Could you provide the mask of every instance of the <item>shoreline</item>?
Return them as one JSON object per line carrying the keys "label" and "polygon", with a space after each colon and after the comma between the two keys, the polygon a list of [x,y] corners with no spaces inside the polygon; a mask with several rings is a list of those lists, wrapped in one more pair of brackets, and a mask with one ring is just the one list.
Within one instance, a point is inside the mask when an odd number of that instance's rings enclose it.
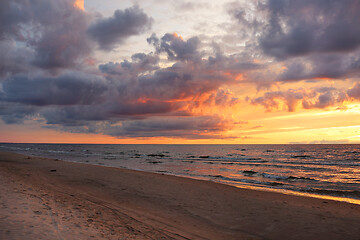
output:
{"label": "shoreline", "polygon": [[[117,168],[69,162],[4,152],[0,152],[0,179],[7,183],[2,185],[1,212],[7,221],[0,220],[0,237],[11,237],[5,239],[19,239],[20,231],[33,233],[29,239],[36,239],[44,233],[71,239],[83,238],[124,239],[277,239],[281,238],[294,239],[358,239],[360,232],[357,224],[360,220],[360,206],[349,203],[269,192],[245,189],[209,181]],[[34,216],[44,220],[48,229],[34,223]],[[18,232],[9,230],[10,225],[18,228]],[[27,205],[28,211],[18,207],[18,205]],[[37,208],[45,208],[45,210],[32,210]],[[11,197],[18,200],[11,202]],[[30,202],[36,200],[38,204]],[[13,219],[16,215],[20,219]]]}
{"label": "shoreline", "polygon": [[[246,189],[258,191],[271,192],[288,195],[299,196],[314,198],[326,200],[330,200],[356,204],[360,205],[360,198],[357,198],[349,196],[342,196],[338,194],[331,195],[329,194],[323,194],[312,192],[291,190],[287,189],[279,188],[275,188],[263,186],[259,186],[243,183],[237,183],[217,181],[213,179],[209,179],[205,178],[186,175],[177,174],[168,172],[164,173],[153,171],[148,171],[140,169],[121,167],[111,166],[102,164],[98,164],[83,162],[72,161],[64,159],[59,159],[62,161],[74,163],[86,164],[90,165],[114,168],[131,170],[150,173],[161,174],[186,178],[197,180],[209,181],[224,185],[231,186],[241,189]],[[52,157],[37,155],[32,155],[28,155],[33,157],[53,159]],[[28,156],[26,153],[21,152],[17,153],[16,151],[12,153],[22,154]],[[110,145],[108,144],[93,144],[96,145]],[[79,145],[89,145],[87,144],[76,144]],[[74,145],[73,143],[68,145]],[[127,145],[133,145],[132,143]],[[322,145],[328,145],[327,143]],[[276,145],[275,143],[271,145]],[[309,145],[308,143],[304,145]],[[1,152],[5,150],[0,150]]]}

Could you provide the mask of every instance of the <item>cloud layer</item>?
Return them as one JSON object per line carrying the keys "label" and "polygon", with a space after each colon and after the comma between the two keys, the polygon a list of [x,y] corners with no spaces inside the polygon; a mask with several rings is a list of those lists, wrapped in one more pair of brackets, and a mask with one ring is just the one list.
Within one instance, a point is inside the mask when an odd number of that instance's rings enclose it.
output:
{"label": "cloud layer", "polygon": [[[360,86],[358,82],[360,74],[360,4],[355,0],[336,1],[314,0],[274,0],[247,2],[231,2],[223,5],[232,22],[221,23],[225,32],[213,37],[201,35],[184,38],[170,29],[153,33],[149,32],[158,22],[139,6],[116,10],[109,16],[87,12],[75,6],[73,0],[24,1],[20,0],[2,0],[0,5],[0,114],[4,123],[11,124],[37,119],[43,126],[64,131],[105,134],[118,137],[176,137],[192,139],[233,138],[226,131],[231,130],[240,123],[246,123],[248,119],[239,119],[239,106],[262,105],[265,111],[295,111],[299,109],[323,109],[342,106],[347,102],[360,101]],[[119,46],[127,46],[130,37],[149,33],[142,41],[153,49],[147,53],[134,51],[130,58],[110,61],[101,55],[116,52]],[[189,13],[205,5],[188,2],[176,4]]]}

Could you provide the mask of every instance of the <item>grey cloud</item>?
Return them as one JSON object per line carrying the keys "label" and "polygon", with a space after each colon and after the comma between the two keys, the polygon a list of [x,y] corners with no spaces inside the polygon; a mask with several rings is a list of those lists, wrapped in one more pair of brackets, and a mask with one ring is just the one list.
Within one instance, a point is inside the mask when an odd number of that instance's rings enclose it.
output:
{"label": "grey cloud", "polygon": [[58,106],[56,107],[52,106],[48,106],[39,110],[39,114],[45,118],[47,124],[57,124],[61,126],[86,126],[94,122],[99,122],[103,121],[108,120],[109,114],[106,108],[104,108],[104,105],[72,105],[68,106]]}
{"label": "grey cloud", "polygon": [[[117,10],[112,17],[106,18],[101,18],[92,24],[93,16],[86,12],[78,9],[73,6],[74,0],[63,0],[59,1],[55,0],[42,1],[38,0],[31,1],[11,0],[3,0],[0,4],[0,42],[16,41],[17,45],[15,50],[4,56],[4,63],[0,62],[0,74],[4,74],[2,68],[6,68],[6,72],[14,73],[21,72],[26,68],[27,69],[35,67],[46,70],[50,70],[52,74],[59,74],[62,69],[78,69],[84,62],[87,58],[91,57],[96,41],[102,49],[110,49],[131,35],[136,35],[148,29],[151,25],[152,19],[145,14],[140,8],[134,7],[123,10]],[[15,64],[18,54],[16,50],[22,50],[22,64]]]}
{"label": "grey cloud", "polygon": [[267,92],[261,97],[256,98],[252,100],[251,101],[252,104],[259,104],[264,106],[267,111],[271,111],[274,109],[278,109],[281,107],[281,103],[284,102],[286,107],[286,110],[290,112],[295,111],[295,108],[298,102],[304,98],[304,93],[296,91],[290,90],[286,92],[277,91],[275,92]]}
{"label": "grey cloud", "polygon": [[296,58],[292,60],[288,60],[285,64],[287,69],[280,75],[278,79],[282,81],[289,81],[306,80],[326,78],[335,79],[342,79],[346,77],[350,77],[357,76],[360,71],[360,64],[359,51],[354,53],[340,54],[327,54],[315,55],[306,57]]}
{"label": "grey cloud", "polygon": [[[24,58],[26,62],[23,61],[25,65],[34,65],[41,68],[55,70],[74,67],[74,65],[91,53],[91,43],[86,36],[85,32],[88,26],[91,17],[86,13],[78,9],[74,8],[72,0],[67,0],[57,1],[53,0],[45,1],[25,1],[17,0],[13,1],[7,0],[3,0],[0,6],[1,12],[0,35],[0,40],[5,41],[17,41],[18,50],[29,49],[28,53],[23,52]],[[7,55],[5,60],[12,62],[15,56]],[[11,72],[17,72],[16,68]]]}
{"label": "grey cloud", "polygon": [[323,87],[321,88],[316,88],[308,90],[302,89],[291,89],[284,91],[266,92],[263,96],[249,100],[253,104],[258,104],[264,106],[267,111],[278,110],[283,110],[282,108],[290,112],[295,111],[297,107],[301,107],[305,109],[320,108],[320,109],[332,106],[341,105],[344,101],[348,99],[348,95],[342,90],[334,88]]}
{"label": "grey cloud", "polygon": [[38,106],[53,105],[92,104],[101,101],[104,97],[102,96],[106,89],[107,88],[105,84],[102,80],[90,75],[71,73],[73,74],[67,74],[57,77],[38,77],[30,78],[24,75],[19,75],[6,79],[2,84],[2,91],[0,91],[0,100],[7,102],[14,102]]}
{"label": "grey cloud", "polygon": [[1,103],[0,101],[0,115],[3,121],[7,124],[18,124],[23,123],[26,118],[30,116],[35,115],[39,109],[35,106],[28,106],[16,103]]}
{"label": "grey cloud", "polygon": [[63,21],[57,26],[44,32],[42,38],[36,42],[35,48],[36,54],[33,64],[42,68],[48,69],[71,68],[81,59],[83,59],[90,55],[92,46],[90,42],[86,37],[85,31],[87,27],[87,18],[77,11],[76,15]]}
{"label": "grey cloud", "polygon": [[355,99],[360,99],[360,83],[356,83],[352,88],[347,91],[348,96]]}
{"label": "grey cloud", "polygon": [[20,26],[21,23],[28,21],[29,17],[30,17],[27,11],[26,12],[27,5],[26,5],[19,0],[2,0],[0,3],[0,40],[3,40],[4,38],[8,38],[12,35],[19,36],[20,34],[19,32],[21,27]]}
{"label": "grey cloud", "polygon": [[135,53],[137,54],[132,55],[132,61],[124,60],[123,62],[119,63],[115,63],[111,62],[104,64],[99,65],[99,68],[103,73],[113,75],[122,75],[122,78],[131,78],[131,76],[136,76],[141,73],[150,72],[159,69],[159,68],[158,64],[160,59],[157,55],[140,53]]}
{"label": "grey cloud", "polygon": [[[110,135],[120,137],[161,137],[159,136],[168,137],[178,137],[196,139],[215,138],[214,134],[219,133],[228,127],[228,122],[221,118],[216,116],[191,116],[193,117],[173,118],[169,117],[165,119],[161,118],[151,118],[142,120],[126,121],[122,122],[121,126],[109,126],[105,128],[105,132]],[[217,138],[222,137],[218,135]]]}
{"label": "grey cloud", "polygon": [[0,41],[0,77],[5,77],[6,75],[10,75],[28,71],[34,69],[27,63],[31,62],[34,56],[35,52],[29,48],[24,46],[25,47],[16,47],[16,42],[11,40]]}
{"label": "grey cloud", "polygon": [[160,39],[157,38],[155,34],[154,34],[146,40],[151,44],[153,44],[158,52],[166,52],[170,60],[182,60],[180,61],[189,60],[198,60],[201,54],[198,52],[198,48],[200,41],[197,37],[193,37],[185,41],[174,33],[174,34],[167,33]]}
{"label": "grey cloud", "polygon": [[360,31],[358,27],[360,20],[358,16],[360,9],[360,5],[357,0],[347,0],[343,1],[329,0],[269,0],[266,5],[269,17],[269,21],[265,32],[260,39],[260,45],[265,53],[271,56],[281,59],[297,56],[302,56],[317,52],[348,52],[357,49],[360,45]]}
{"label": "grey cloud", "polygon": [[150,28],[152,23],[152,19],[145,14],[140,8],[135,6],[124,10],[116,10],[113,16],[108,18],[104,18],[100,19],[89,27],[88,33],[93,39],[97,41],[101,49],[105,50],[109,50],[113,48],[118,44],[122,42],[127,38],[133,35],[137,35],[144,32]]}
{"label": "grey cloud", "polygon": [[302,103],[303,108],[307,109],[314,108],[321,108],[319,109],[325,108],[331,106],[341,105],[342,102],[348,99],[348,98],[347,94],[343,91],[335,88],[329,88],[323,87],[325,88],[319,88],[315,90],[318,94],[317,99],[314,101],[309,101],[306,99],[303,100]]}

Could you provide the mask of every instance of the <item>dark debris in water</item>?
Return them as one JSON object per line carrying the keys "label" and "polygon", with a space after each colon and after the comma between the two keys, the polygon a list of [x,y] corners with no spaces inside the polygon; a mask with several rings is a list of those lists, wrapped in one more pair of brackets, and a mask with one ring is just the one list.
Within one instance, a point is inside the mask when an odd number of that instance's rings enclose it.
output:
{"label": "dark debris in water", "polygon": [[184,160],[181,162],[194,163],[194,161],[192,160]]}
{"label": "dark debris in water", "polygon": [[316,180],[312,178],[302,177],[298,177],[290,176],[286,179],[289,180],[294,180],[292,181],[299,180],[313,181],[317,181]]}
{"label": "dark debris in water", "polygon": [[307,155],[294,155],[296,156],[291,156],[291,158],[311,158],[311,156]]}
{"label": "dark debris in water", "polygon": [[161,161],[148,161],[148,163],[155,164],[159,164],[164,162]]}
{"label": "dark debris in water", "polygon": [[270,183],[269,184],[269,185],[274,186],[285,185],[282,183],[276,182],[272,182]]}
{"label": "dark debris in water", "polygon": [[221,175],[209,175],[210,177],[219,178],[225,178]]}
{"label": "dark debris in water", "polygon": [[251,176],[257,173],[256,171],[248,170],[244,170],[243,173],[248,176]]}
{"label": "dark debris in water", "polygon": [[146,156],[153,157],[164,157],[167,155],[161,154],[149,154]]}

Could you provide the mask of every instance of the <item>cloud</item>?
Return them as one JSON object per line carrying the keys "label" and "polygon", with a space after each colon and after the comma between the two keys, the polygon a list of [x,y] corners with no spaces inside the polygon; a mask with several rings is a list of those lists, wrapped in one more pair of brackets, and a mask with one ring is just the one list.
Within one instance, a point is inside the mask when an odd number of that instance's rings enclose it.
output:
{"label": "cloud", "polygon": [[[111,49],[121,43],[130,36],[139,34],[151,27],[152,19],[145,14],[142,10],[135,6],[124,10],[116,10],[113,16],[108,18],[99,18],[95,22],[94,15],[80,9],[74,5],[74,0],[63,0],[35,1],[5,0],[0,2],[0,43],[1,51],[7,51],[0,62],[0,76],[8,73],[12,74],[28,70],[32,72],[38,68],[42,70],[48,70],[57,75],[61,70],[78,69],[92,55],[97,42],[101,49]],[[5,45],[9,45],[10,50],[6,50]]]}
{"label": "cloud", "polygon": [[214,138],[214,134],[221,138],[221,133],[229,127],[227,121],[217,116],[193,116],[191,117],[180,117],[156,118],[156,117],[143,120],[124,121],[120,126],[109,126],[105,129],[105,133],[113,136],[122,137],[181,137],[199,139]]}
{"label": "cloud", "polygon": [[320,109],[327,108],[327,107],[340,105],[349,98],[345,91],[334,88],[322,87],[321,88],[305,89],[290,89],[283,91],[266,92],[263,96],[256,98],[250,100],[251,104],[256,104],[264,106],[267,111],[280,110],[286,110],[292,112],[301,107],[305,109],[319,108]]}
{"label": "cloud", "polygon": [[4,40],[0,42],[0,78],[5,76],[29,71],[35,69],[27,64],[31,62],[34,56],[35,52],[31,49],[25,46],[23,47],[17,47],[15,41],[11,40]]}
{"label": "cloud", "polygon": [[169,60],[196,60],[200,58],[200,53],[198,52],[198,48],[200,41],[197,37],[193,37],[185,41],[184,41],[182,37],[177,35],[176,33],[171,34],[167,32],[161,39],[157,38],[155,34],[154,34],[146,40],[155,46],[158,53],[163,52],[167,53]]}
{"label": "cloud", "polygon": [[160,60],[159,56],[153,54],[137,53],[131,56],[132,61],[125,60],[120,63],[109,62],[104,64],[100,64],[99,67],[100,71],[101,71],[109,76],[107,77],[119,75],[123,78],[131,78],[138,75],[139,73],[143,73],[150,72],[156,70],[160,68],[158,64]]}
{"label": "cloud", "polygon": [[[342,1],[300,0],[237,2],[225,5],[234,23],[224,27],[220,35],[202,35],[183,38],[175,33],[154,33],[146,39],[153,49],[148,52],[137,52],[127,59],[107,60],[107,53],[96,50],[112,50],[125,42],[129,37],[145,33],[152,27],[153,19],[137,6],[121,10],[117,10],[109,18],[74,7],[74,0],[23,1],[19,0],[5,0],[0,3],[0,95],[0,116],[8,123],[17,123],[35,116],[49,126],[63,130],[102,133],[120,137],[152,137],[156,136],[196,138],[222,138],[223,132],[243,121],[231,118],[242,114],[239,105],[243,95],[251,95],[257,86],[259,96],[248,98],[249,104],[262,105],[268,111],[278,110],[293,111],[297,109],[325,108],[340,105],[345,101],[356,101],[360,99],[360,88],[356,81],[360,71],[360,32],[357,28],[359,4],[351,0]],[[339,86],[308,88],[306,81],[301,88],[296,87],[296,83],[284,83],[290,81],[337,79],[346,81],[349,77],[355,84],[347,90],[338,82]],[[172,4],[191,10],[201,5],[186,1]],[[85,60],[97,57],[101,65],[88,65]],[[223,47],[225,37],[231,38]],[[278,91],[272,89],[275,85]]]}
{"label": "cloud", "polygon": [[[1,1],[1,6],[0,41],[16,41],[16,45],[23,49],[28,49],[22,53],[27,62],[22,61],[28,65],[34,65],[41,68],[54,70],[64,68],[69,68],[86,56],[91,52],[91,43],[87,38],[85,32],[91,17],[83,11],[81,11],[73,6],[73,1],[69,0],[55,1],[56,0],[42,1],[23,1],[17,0],[13,1],[7,0]],[[14,57],[10,55],[6,55],[7,59],[14,63]],[[18,69],[8,69],[7,71],[16,72]]]}
{"label": "cloud", "polygon": [[323,139],[323,140],[308,141],[298,142],[291,142],[288,144],[348,144],[350,141],[348,139],[332,140],[328,140]]}
{"label": "cloud", "polygon": [[[153,20],[137,6],[121,10],[116,10],[112,16],[104,17],[84,11],[76,5],[74,0],[23,1],[19,0],[5,0],[0,3],[0,53],[2,57],[0,61],[0,115],[7,124],[18,123],[35,118],[45,126],[67,131],[103,133],[120,137],[152,137],[157,136],[195,138],[221,138],[223,131],[231,128],[232,120],[224,116],[224,107],[235,106],[240,100],[227,88],[237,83],[243,73],[263,67],[240,54],[226,55],[215,44],[206,48],[198,36],[185,39],[176,34],[167,33],[158,38],[155,34],[146,39],[155,49],[150,53],[136,53],[129,59],[100,64],[98,68],[86,64],[86,60],[96,55],[96,46],[103,50],[112,50],[131,36],[146,32],[151,27]],[[185,8],[199,6],[187,3]]]}
{"label": "cloud", "polygon": [[37,106],[56,105],[72,105],[76,104],[87,105],[96,103],[101,101],[104,97],[102,96],[107,87],[104,82],[104,81],[91,75],[87,75],[80,73],[70,73],[55,77],[38,77],[30,78],[25,75],[16,75],[5,80],[2,84],[2,91],[0,91],[0,101],[20,103]]}
{"label": "cloud", "polygon": [[260,45],[265,53],[279,59],[284,59],[316,53],[348,52],[356,50],[360,45],[360,31],[358,27],[360,20],[358,16],[360,9],[360,5],[357,0],[352,0],[338,1],[332,0],[328,1],[320,0],[269,0],[265,6],[268,13],[268,23],[266,27],[265,32],[260,39]]}
{"label": "cloud", "polygon": [[296,81],[301,80],[320,79],[342,79],[348,77],[354,77],[358,75],[360,71],[360,63],[359,52],[353,52],[355,53],[341,54],[324,54],[292,59],[287,61],[284,65],[286,69],[278,78],[278,80],[283,81]]}
{"label": "cloud", "polygon": [[88,30],[88,34],[98,43],[100,48],[104,50],[110,50],[117,46],[117,44],[121,43],[127,38],[133,35],[137,35],[147,30],[151,27],[153,20],[144,13],[139,7],[135,6],[124,10],[116,10],[112,17],[106,18],[102,18],[97,21],[91,25]]}
{"label": "cloud", "polygon": [[[199,42],[195,44],[191,39],[184,40],[179,37],[167,38],[173,34],[166,34],[158,41],[165,41],[167,45],[167,50],[160,50],[155,46],[155,53],[137,53],[132,55],[131,59],[120,62],[110,62],[99,65],[98,70],[92,69],[90,73],[83,71],[64,71],[60,74],[54,75],[45,71],[30,74],[22,73],[12,74],[4,79],[1,84],[0,102],[4,103],[4,107],[1,111],[3,119],[8,123],[18,122],[31,116],[36,115],[48,125],[67,131],[100,132],[116,136],[132,136],[136,137],[167,136],[194,138],[210,138],[214,136],[221,137],[221,131],[229,129],[231,120],[217,114],[218,110],[238,104],[240,100],[228,89],[221,86],[236,84],[236,75],[259,67],[255,64],[247,62],[243,59],[235,55],[227,56],[218,51],[213,55],[201,58],[198,49]],[[173,54],[168,55],[174,63],[167,67],[161,67],[160,57],[163,52]],[[144,124],[145,130],[141,130],[140,124]],[[17,112],[9,111],[16,106]]]}
{"label": "cloud", "polygon": [[30,117],[36,114],[38,110],[39,109],[35,106],[31,106],[13,103],[0,102],[0,115],[3,121],[7,124],[22,124],[26,118]]}
{"label": "cloud", "polygon": [[356,99],[360,100],[360,83],[356,83],[352,88],[347,91],[348,96],[354,99]]}
{"label": "cloud", "polygon": [[56,26],[47,29],[41,33],[42,37],[34,42],[34,46],[36,53],[33,63],[34,64],[39,67],[47,69],[70,68],[91,54],[92,50],[92,45],[86,36],[85,32],[88,24],[88,18],[82,11],[73,10],[74,15],[56,23]]}

